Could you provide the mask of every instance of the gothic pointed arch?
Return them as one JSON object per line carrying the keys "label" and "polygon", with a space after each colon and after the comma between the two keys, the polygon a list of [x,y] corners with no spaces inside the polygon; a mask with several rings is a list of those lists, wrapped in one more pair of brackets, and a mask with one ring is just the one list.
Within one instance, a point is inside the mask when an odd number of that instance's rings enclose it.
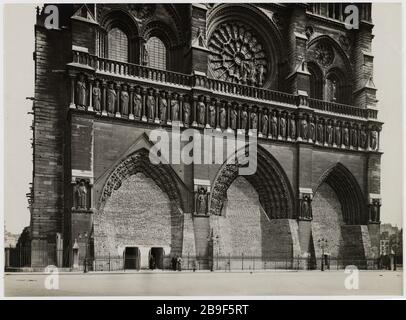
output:
{"label": "gothic pointed arch", "polygon": [[321,99],[322,99],[332,102],[344,104],[351,104],[352,98],[352,87],[354,74],[347,54],[346,53],[339,43],[329,36],[325,35],[321,35],[311,40],[307,45],[307,62],[308,66],[313,66],[313,71],[318,67],[322,74],[323,92]]}
{"label": "gothic pointed arch", "polygon": [[[258,145],[257,156],[257,169],[255,173],[251,175],[244,176],[258,193],[260,202],[263,208],[270,219],[287,218],[294,218],[295,213],[294,206],[295,206],[293,192],[288,177],[281,166],[276,159],[263,148]],[[239,169],[242,165],[242,158],[245,148],[236,151],[234,164],[229,162],[230,158],[225,162],[219,170],[214,180],[210,200],[209,209],[211,214],[220,215],[225,200],[226,200],[228,188],[239,175]]]}
{"label": "gothic pointed arch", "polygon": [[157,184],[159,188],[167,194],[172,204],[181,212],[183,212],[183,205],[182,196],[178,184],[178,179],[175,172],[173,170],[169,165],[161,164],[155,164],[151,163],[148,150],[143,148],[129,155],[117,165],[113,171],[111,172],[104,185],[99,203],[99,209],[103,208],[106,201],[112,194],[115,190],[119,189],[123,181],[133,175],[141,173],[150,178]]}
{"label": "gothic pointed arch", "polygon": [[341,163],[337,163],[337,164],[326,170],[318,181],[317,186],[313,191],[314,195],[323,183],[327,183],[335,192],[341,205],[344,223],[348,225],[355,225],[366,224],[368,219],[365,198],[359,185],[353,174]]}
{"label": "gothic pointed arch", "polygon": [[137,22],[129,13],[122,9],[116,9],[103,15],[100,20],[100,27],[98,39],[98,51],[101,56],[111,59],[125,62],[138,63],[139,55],[138,53],[139,49],[139,28]]}

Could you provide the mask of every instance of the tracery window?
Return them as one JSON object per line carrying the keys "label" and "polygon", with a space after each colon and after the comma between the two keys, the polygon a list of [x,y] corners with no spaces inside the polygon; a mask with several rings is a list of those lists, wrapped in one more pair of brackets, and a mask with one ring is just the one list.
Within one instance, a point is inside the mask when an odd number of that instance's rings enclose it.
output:
{"label": "tracery window", "polygon": [[128,62],[128,38],[126,34],[119,28],[115,27],[108,31],[108,58],[114,60],[124,62]]}
{"label": "tracery window", "polygon": [[149,38],[146,44],[146,52],[144,52],[146,64],[150,67],[158,69],[167,70],[167,49],[163,41],[157,37],[154,36]]}
{"label": "tracery window", "polygon": [[227,22],[218,26],[211,35],[208,44],[210,50],[209,63],[213,76],[220,80],[237,83],[258,86],[262,86],[269,72],[269,67],[265,48],[260,38],[252,28],[240,22]]}
{"label": "tracery window", "polygon": [[310,97],[312,98],[319,99],[323,99],[323,76],[321,72],[317,67],[312,64],[308,64],[308,68],[310,75]]}

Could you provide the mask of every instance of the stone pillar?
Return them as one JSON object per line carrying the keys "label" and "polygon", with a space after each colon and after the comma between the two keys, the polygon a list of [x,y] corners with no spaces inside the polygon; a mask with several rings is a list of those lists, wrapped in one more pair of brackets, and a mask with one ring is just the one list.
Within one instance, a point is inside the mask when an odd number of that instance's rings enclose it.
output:
{"label": "stone pillar", "polygon": [[71,89],[70,101],[69,108],[74,109],[76,109],[75,100],[75,75],[71,74],[70,75],[70,91]]}
{"label": "stone pillar", "polygon": [[102,81],[102,102],[101,100],[102,108],[102,115],[107,116],[106,103],[106,98],[107,100],[106,93],[106,89],[107,85],[106,81]]}

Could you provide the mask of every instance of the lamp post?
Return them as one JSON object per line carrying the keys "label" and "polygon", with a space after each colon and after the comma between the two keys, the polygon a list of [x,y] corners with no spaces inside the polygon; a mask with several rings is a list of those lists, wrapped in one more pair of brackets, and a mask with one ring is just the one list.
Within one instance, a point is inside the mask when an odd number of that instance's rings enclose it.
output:
{"label": "lamp post", "polygon": [[[88,247],[88,235],[86,231],[83,235],[83,237],[85,241],[85,250],[84,267],[84,273],[86,273],[88,272],[87,267],[87,262],[88,250],[87,245]],[[80,240],[82,236],[79,232],[78,237]]]}
{"label": "lamp post", "polygon": [[[214,236],[214,233],[212,228],[210,234],[207,238],[207,240],[212,247],[212,253],[213,255],[214,244],[217,244],[219,240],[219,236],[218,235]],[[218,268],[218,260],[219,252],[219,248],[217,245],[217,270]],[[214,265],[213,260],[211,266],[211,271],[214,271]]]}
{"label": "lamp post", "polygon": [[327,249],[328,241],[328,240],[323,238],[317,240],[318,244],[322,251],[321,269],[321,271],[324,271],[324,258],[325,260],[324,251],[326,247]]}

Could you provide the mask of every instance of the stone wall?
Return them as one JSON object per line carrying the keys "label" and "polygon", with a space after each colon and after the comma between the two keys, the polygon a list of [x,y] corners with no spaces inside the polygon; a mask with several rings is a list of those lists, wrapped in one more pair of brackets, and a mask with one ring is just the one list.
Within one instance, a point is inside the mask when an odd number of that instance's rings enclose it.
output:
{"label": "stone wall", "polygon": [[178,217],[179,213],[172,210],[172,205],[167,195],[155,184],[153,180],[140,173],[138,173],[123,181],[122,185],[118,190],[114,191],[101,210],[95,214],[94,222],[95,256],[118,255],[122,255],[126,246],[137,247],[163,247],[166,255],[173,254],[181,254],[182,242],[182,220]]}

